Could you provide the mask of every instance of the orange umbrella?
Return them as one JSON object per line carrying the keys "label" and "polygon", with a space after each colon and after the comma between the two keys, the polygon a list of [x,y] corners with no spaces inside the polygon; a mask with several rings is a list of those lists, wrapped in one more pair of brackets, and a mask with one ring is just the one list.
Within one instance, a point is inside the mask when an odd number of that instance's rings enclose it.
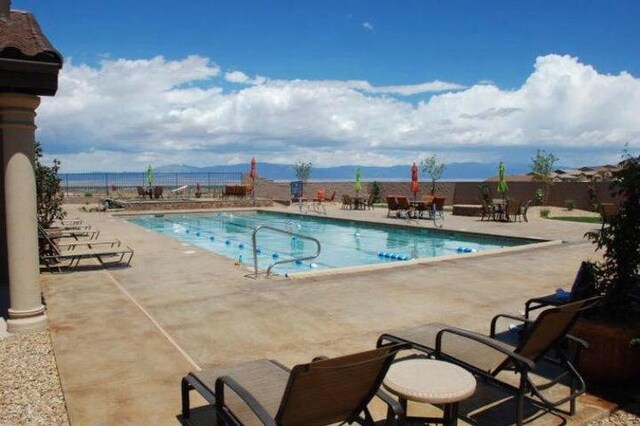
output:
{"label": "orange umbrella", "polygon": [[250,171],[249,175],[253,181],[257,176],[256,160],[253,156],[252,159],[250,163]]}
{"label": "orange umbrella", "polygon": [[419,184],[418,181],[418,168],[415,162],[414,162],[411,168],[411,191],[414,195],[414,200],[416,199],[417,195],[416,195],[420,190]]}

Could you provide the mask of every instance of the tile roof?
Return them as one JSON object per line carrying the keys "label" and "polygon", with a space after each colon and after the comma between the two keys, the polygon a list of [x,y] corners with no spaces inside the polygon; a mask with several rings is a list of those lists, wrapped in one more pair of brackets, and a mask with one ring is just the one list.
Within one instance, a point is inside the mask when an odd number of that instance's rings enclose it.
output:
{"label": "tile roof", "polygon": [[40,28],[35,18],[31,13],[27,12],[12,10],[10,14],[10,19],[0,19],[0,59],[15,59],[31,61],[48,62],[62,64],[62,56],[51,44]]}

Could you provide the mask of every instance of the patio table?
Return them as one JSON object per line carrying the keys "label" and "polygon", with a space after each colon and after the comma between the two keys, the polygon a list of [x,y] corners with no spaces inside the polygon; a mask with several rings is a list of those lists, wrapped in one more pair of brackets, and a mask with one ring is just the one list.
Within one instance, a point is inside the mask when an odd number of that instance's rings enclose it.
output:
{"label": "patio table", "polygon": [[[384,388],[399,397],[404,413],[404,419],[400,419],[401,423],[416,421],[434,423],[441,423],[445,425],[457,425],[458,403],[472,395],[476,388],[476,381],[473,375],[466,370],[456,365],[444,361],[422,358],[413,358],[399,361],[391,365],[383,382]],[[435,404],[443,404],[443,418],[420,418],[407,416],[407,401]]]}

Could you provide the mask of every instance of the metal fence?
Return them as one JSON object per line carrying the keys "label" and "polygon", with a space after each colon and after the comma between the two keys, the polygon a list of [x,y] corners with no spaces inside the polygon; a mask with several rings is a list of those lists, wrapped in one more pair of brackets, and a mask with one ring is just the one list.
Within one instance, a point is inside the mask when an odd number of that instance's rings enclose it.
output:
{"label": "metal fence", "polygon": [[[72,173],[60,174],[62,186],[66,196],[71,197],[77,196],[81,197],[102,196],[108,196],[121,198],[134,197],[138,195],[137,186],[148,188],[147,174],[143,172],[134,173],[124,172],[122,173]],[[245,173],[239,172],[162,172],[153,174],[152,186],[162,186],[165,191],[169,191],[186,186],[186,192],[194,192],[197,185],[204,194],[214,196],[222,193],[225,185],[234,185],[241,184],[246,178]]]}

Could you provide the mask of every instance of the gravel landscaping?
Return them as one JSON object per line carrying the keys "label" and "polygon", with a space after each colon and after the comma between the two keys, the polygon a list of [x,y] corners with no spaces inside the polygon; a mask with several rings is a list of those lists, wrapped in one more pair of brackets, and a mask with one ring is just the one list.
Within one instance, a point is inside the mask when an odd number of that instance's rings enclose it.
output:
{"label": "gravel landscaping", "polygon": [[38,333],[15,335],[7,335],[0,333],[0,363],[2,370],[0,377],[0,425],[69,425],[67,414],[50,337],[50,332],[46,330]]}

